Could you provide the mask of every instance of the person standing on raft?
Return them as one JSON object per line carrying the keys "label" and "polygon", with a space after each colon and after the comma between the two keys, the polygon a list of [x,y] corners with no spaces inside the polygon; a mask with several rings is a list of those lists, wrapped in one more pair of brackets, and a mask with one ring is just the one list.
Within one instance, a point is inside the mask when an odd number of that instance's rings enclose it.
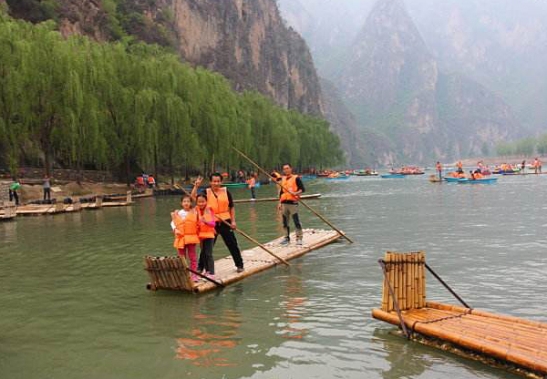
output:
{"label": "person standing on raft", "polygon": [[[171,227],[175,235],[174,246],[177,251],[179,256],[189,260],[191,270],[196,271],[198,266],[197,261],[196,247],[200,242],[198,231],[198,215],[196,211],[193,207],[191,196],[184,195],[181,199],[181,209],[172,212],[171,215],[172,220]],[[194,274],[192,274],[192,279],[194,282],[198,282],[198,277]]]}
{"label": "person standing on raft", "polygon": [[[219,234],[222,238],[232,257],[238,273],[244,272],[244,265],[239,246],[234,231],[237,227],[235,217],[235,210],[232,195],[225,187],[221,187],[222,181],[222,174],[216,173],[210,175],[210,188],[206,189],[207,206],[212,209],[216,217],[221,218],[216,223],[215,230],[216,232],[215,241]],[[202,183],[203,179],[201,176],[196,179],[191,195],[194,200],[197,196],[198,189]]]}
{"label": "person standing on raft", "polygon": [[280,200],[279,202],[278,209],[282,212],[283,220],[283,228],[285,229],[286,235],[284,239],[281,243],[283,245],[288,245],[290,242],[290,229],[289,225],[290,221],[291,216],[295,225],[296,242],[300,247],[302,244],[303,235],[302,226],[299,219],[298,208],[298,203],[300,196],[305,190],[303,183],[300,177],[293,174],[293,170],[291,164],[285,164],[283,167],[283,171],[284,175],[281,180]]}
{"label": "person standing on raft", "polygon": [[442,166],[440,162],[438,160],[436,163],[436,172],[437,170],[439,180],[442,180]]}

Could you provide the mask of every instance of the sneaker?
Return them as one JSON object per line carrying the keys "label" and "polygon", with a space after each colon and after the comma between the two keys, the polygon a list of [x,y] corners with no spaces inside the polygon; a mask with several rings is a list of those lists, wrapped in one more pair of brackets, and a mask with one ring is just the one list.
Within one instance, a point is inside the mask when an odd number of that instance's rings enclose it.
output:
{"label": "sneaker", "polygon": [[299,246],[303,246],[303,240],[301,239],[297,239],[296,243],[298,247]]}
{"label": "sneaker", "polygon": [[287,237],[285,237],[280,243],[280,245],[289,245],[290,243],[290,239]]}
{"label": "sneaker", "polygon": [[237,273],[242,273],[244,270],[244,268],[242,267],[238,267],[236,270]]}
{"label": "sneaker", "polygon": [[254,198],[249,199],[252,201],[256,201],[256,199]]}

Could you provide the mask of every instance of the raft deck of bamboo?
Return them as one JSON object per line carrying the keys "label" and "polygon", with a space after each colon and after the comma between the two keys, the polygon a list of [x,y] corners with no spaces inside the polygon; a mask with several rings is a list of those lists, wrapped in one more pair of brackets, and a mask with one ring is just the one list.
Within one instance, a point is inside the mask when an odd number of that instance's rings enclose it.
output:
{"label": "raft deck of bamboo", "polygon": [[426,301],[425,272],[425,254],[421,252],[407,254],[387,253],[383,261],[386,269],[383,289],[382,308],[373,310],[372,317],[402,327],[403,322],[410,335],[414,333],[443,342],[448,342],[457,347],[463,348],[483,356],[523,369],[525,373],[543,376],[547,374],[547,324],[513,317],[495,314],[464,307],[454,306]]}
{"label": "raft deck of bamboo", "polygon": [[0,208],[0,221],[6,221],[13,220],[17,216],[16,209],[16,208],[13,202],[6,202],[4,203],[0,202],[1,207]]}
{"label": "raft deck of bamboo", "polygon": [[[266,202],[270,202],[279,201],[279,197],[271,197],[267,198],[258,198],[254,200],[248,199],[240,199],[234,200],[234,203],[247,203]],[[303,200],[317,199],[321,197],[322,195],[318,193],[314,194],[304,195],[299,198]]]}
{"label": "raft deck of bamboo", "polygon": [[[192,282],[190,275],[186,268],[187,264],[185,260],[178,257],[154,257],[146,256],[145,261],[145,270],[149,273],[150,281],[146,288],[153,290],[165,289],[170,290],[177,290],[198,293],[210,291],[219,286],[211,282],[202,280],[197,283]],[[239,281],[283,263],[259,247],[251,249],[242,251],[242,255],[246,270],[238,274],[231,256],[226,257],[215,261],[215,280],[225,286]],[[298,246],[293,242],[287,246],[280,246],[281,237],[264,245],[275,254],[288,261],[294,259],[314,250],[336,241],[340,236],[337,232],[324,230],[304,229],[303,246]],[[295,236],[291,235],[291,241],[295,241]]]}

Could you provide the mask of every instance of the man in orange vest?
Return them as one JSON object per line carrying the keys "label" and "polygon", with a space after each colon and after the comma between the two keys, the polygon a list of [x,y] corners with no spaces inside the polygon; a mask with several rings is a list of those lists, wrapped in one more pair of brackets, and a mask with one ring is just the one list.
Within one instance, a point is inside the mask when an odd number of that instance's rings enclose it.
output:
{"label": "man in orange vest", "polygon": [[[217,220],[215,228],[216,232],[215,241],[217,236],[220,235],[231,254],[238,273],[244,272],[244,265],[239,246],[234,231],[237,227],[235,219],[235,210],[232,196],[228,189],[222,186],[222,174],[215,173],[210,175],[210,188],[206,189],[207,206],[212,209],[214,213],[220,220]],[[203,179],[201,176],[196,179],[191,195],[193,199],[196,199],[198,189],[202,183]],[[226,223],[230,225],[229,227]]]}
{"label": "man in orange vest", "polygon": [[297,245],[301,246],[303,237],[302,226],[299,219],[298,210],[298,203],[300,195],[305,191],[305,189],[301,178],[293,174],[292,166],[286,163],[283,167],[283,171],[284,175],[281,181],[280,200],[278,208],[282,213],[283,219],[283,224],[286,234],[285,239],[280,243],[287,246],[290,242],[290,226],[289,228],[290,217],[292,217],[296,230],[295,232]]}

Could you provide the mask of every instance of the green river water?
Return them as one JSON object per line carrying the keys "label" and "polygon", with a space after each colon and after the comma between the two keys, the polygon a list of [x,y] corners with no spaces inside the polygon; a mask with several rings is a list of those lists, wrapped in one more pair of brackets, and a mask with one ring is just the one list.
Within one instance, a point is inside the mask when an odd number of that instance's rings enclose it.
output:
{"label": "green river water", "polygon": [[[512,374],[405,340],[393,332],[396,328],[370,318],[371,309],[380,305],[382,276],[377,260],[386,250],[405,251],[425,250],[429,264],[473,307],[547,322],[547,211],[546,196],[547,176],[501,177],[496,185],[430,184],[425,177],[401,179],[354,178],[339,182],[307,181],[308,193],[322,192],[323,199],[309,202],[355,240],[355,245],[338,242],[293,261],[292,268],[278,267],[220,291],[199,296],[180,293],[146,291],[147,276],[141,258],[147,254],[173,254],[169,214],[179,203],[175,196],[141,200],[134,207],[93,211],[49,217],[23,218],[0,225],[0,379],[161,378],[170,379],[193,378],[514,378]],[[274,203],[238,204],[238,226],[265,243],[281,234]],[[454,303],[438,284],[428,280],[428,298]],[[304,227],[323,227],[317,219],[305,210],[301,210]],[[266,185],[259,190],[259,196],[271,196],[275,188]],[[217,258],[227,254],[221,241],[214,250]],[[245,190],[233,190],[236,197],[249,196]],[[239,238],[244,248],[250,245]]]}

